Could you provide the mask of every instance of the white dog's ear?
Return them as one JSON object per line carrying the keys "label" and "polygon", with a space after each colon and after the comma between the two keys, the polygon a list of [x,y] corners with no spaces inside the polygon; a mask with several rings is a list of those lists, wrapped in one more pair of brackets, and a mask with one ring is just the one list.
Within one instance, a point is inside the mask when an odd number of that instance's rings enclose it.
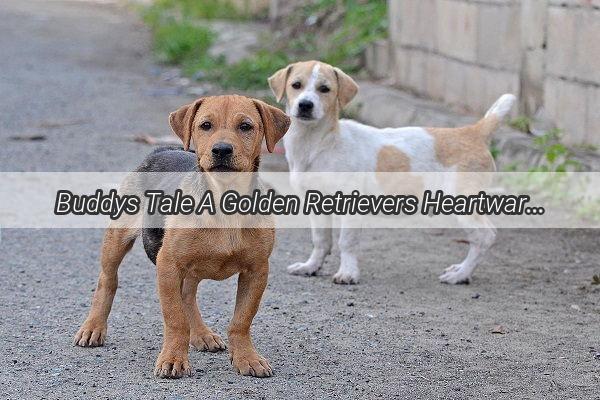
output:
{"label": "white dog's ear", "polygon": [[176,135],[182,140],[184,149],[187,151],[189,148],[193,126],[194,117],[204,99],[200,98],[193,103],[183,106],[169,115],[169,121],[171,128]]}
{"label": "white dog's ear", "polygon": [[286,67],[279,70],[274,74],[268,78],[268,82],[271,89],[276,98],[277,102],[281,102],[285,94],[285,90],[288,78],[292,68],[291,64]]}
{"label": "white dog's ear", "polygon": [[289,128],[291,122],[289,117],[284,112],[277,108],[267,104],[262,101],[254,99],[255,105],[261,117],[265,139],[268,151],[272,153],[276,144],[285,134]]}
{"label": "white dog's ear", "polygon": [[338,99],[340,106],[340,108],[344,108],[356,95],[358,91],[358,86],[356,82],[349,76],[340,69],[334,66],[334,71],[336,75],[338,86]]}

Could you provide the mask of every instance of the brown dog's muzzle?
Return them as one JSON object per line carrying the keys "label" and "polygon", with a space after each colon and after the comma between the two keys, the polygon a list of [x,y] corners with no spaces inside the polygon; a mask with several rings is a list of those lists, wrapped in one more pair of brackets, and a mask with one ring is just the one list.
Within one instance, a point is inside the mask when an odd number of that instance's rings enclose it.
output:
{"label": "brown dog's muzzle", "polygon": [[233,165],[233,158],[234,148],[232,144],[225,142],[221,141],[214,144],[211,149],[212,162],[212,166],[211,171],[220,172],[230,172],[236,170]]}

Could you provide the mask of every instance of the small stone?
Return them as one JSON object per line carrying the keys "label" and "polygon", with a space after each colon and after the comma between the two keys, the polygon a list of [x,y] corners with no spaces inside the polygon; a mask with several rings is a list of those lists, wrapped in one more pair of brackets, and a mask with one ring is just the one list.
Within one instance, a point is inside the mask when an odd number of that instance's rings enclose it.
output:
{"label": "small stone", "polygon": [[476,293],[472,295],[471,298],[474,299],[478,299],[480,298],[480,294],[478,293]]}

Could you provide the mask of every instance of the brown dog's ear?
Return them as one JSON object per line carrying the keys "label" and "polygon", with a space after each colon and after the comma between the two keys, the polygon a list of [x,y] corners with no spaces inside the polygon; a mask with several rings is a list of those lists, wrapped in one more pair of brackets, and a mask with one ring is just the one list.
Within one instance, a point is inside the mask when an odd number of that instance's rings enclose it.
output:
{"label": "brown dog's ear", "polygon": [[286,133],[290,125],[290,119],[284,112],[277,108],[269,105],[259,100],[253,99],[255,105],[261,117],[267,148],[269,152],[273,152],[276,144]]}
{"label": "brown dog's ear", "polygon": [[291,64],[286,67],[277,71],[277,72],[268,78],[268,82],[271,89],[276,98],[277,102],[281,102],[285,94],[285,90],[290,71],[291,72],[292,68]]}
{"label": "brown dog's ear", "polygon": [[204,99],[198,99],[193,103],[183,106],[169,115],[169,123],[174,133],[182,140],[184,148],[187,152],[189,148],[193,127],[194,117]]}
{"label": "brown dog's ear", "polygon": [[340,69],[334,66],[334,71],[336,75],[338,86],[338,101],[341,108],[344,108],[356,95],[358,91],[358,86],[356,82],[349,76]]}

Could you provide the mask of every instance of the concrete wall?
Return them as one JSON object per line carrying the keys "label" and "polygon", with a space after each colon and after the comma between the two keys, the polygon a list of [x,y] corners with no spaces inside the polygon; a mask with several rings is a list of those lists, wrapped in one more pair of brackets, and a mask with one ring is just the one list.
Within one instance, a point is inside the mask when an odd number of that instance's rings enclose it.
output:
{"label": "concrete wall", "polygon": [[367,53],[367,66],[375,76],[390,78],[397,85],[411,90],[421,95],[478,113],[484,112],[501,93],[510,92],[520,95],[520,113],[533,115],[542,111],[543,115],[565,131],[567,142],[600,144],[600,0],[389,0],[390,39],[374,44]]}

